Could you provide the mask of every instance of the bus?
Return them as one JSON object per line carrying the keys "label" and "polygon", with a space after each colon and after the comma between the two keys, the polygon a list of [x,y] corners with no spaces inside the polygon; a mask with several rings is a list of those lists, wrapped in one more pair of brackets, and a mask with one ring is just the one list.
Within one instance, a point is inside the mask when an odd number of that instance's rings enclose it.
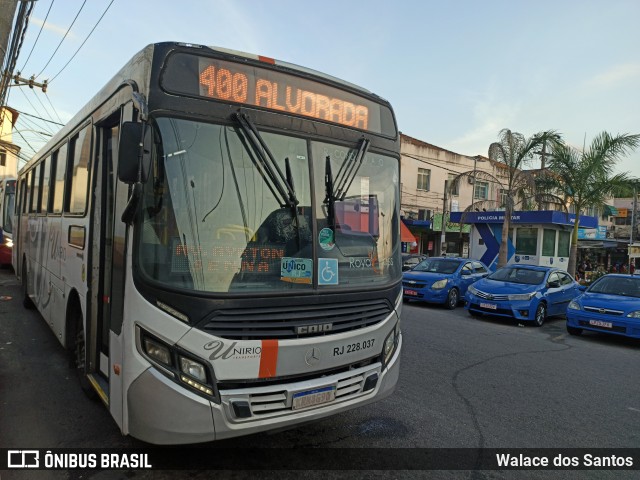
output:
{"label": "bus", "polygon": [[398,129],[390,103],[358,86],[312,70],[267,57],[194,44],[169,42],[150,45],[135,55],[19,172],[14,243],[14,266],[26,308],[35,306],[67,352],[84,391],[101,399],[123,433],[153,444],[180,444],[212,441],[310,422],[376,401],[392,393],[397,381],[402,340],[400,322],[402,304],[399,211],[400,154]]}
{"label": "bus", "polygon": [[15,194],[16,178],[6,178],[0,180],[0,266],[11,265],[12,261],[13,233],[13,219],[15,200]]}

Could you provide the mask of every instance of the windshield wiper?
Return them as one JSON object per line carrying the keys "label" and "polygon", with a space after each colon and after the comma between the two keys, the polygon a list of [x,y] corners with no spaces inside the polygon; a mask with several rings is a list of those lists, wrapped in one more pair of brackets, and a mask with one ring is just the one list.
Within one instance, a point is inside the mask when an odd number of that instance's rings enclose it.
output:
{"label": "windshield wiper", "polygon": [[339,169],[335,181],[332,174],[331,162],[330,155],[325,158],[325,190],[326,194],[323,203],[327,205],[327,217],[329,225],[333,226],[335,221],[335,201],[344,201],[346,194],[357,174],[362,164],[362,161],[369,147],[370,142],[363,137],[359,143],[356,155],[347,155]]}
{"label": "windshield wiper", "polygon": [[292,178],[288,164],[288,159],[286,159],[287,171],[287,176],[284,175],[267,145],[255,126],[251,121],[247,115],[241,112],[237,112],[232,115],[241,128],[257,160],[252,155],[251,157],[264,180],[273,194],[278,200],[282,208],[287,207],[296,213],[296,208],[299,202],[294,191]]}
{"label": "windshield wiper", "polygon": [[366,154],[370,144],[369,140],[363,137],[360,141],[358,147],[358,152],[354,155],[347,155],[340,168],[336,176],[334,185],[335,191],[334,200],[344,201],[346,194],[349,189],[359,170],[362,165],[364,157]]}

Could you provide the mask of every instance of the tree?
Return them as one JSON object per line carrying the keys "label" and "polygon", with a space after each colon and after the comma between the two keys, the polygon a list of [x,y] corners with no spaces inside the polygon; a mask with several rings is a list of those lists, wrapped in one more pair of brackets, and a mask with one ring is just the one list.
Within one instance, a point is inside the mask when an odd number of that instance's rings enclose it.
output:
{"label": "tree", "polygon": [[606,132],[602,132],[593,139],[591,145],[582,151],[559,142],[554,143],[552,150],[552,155],[548,163],[550,174],[546,175],[545,182],[563,195],[567,201],[573,205],[576,217],[571,239],[571,246],[568,267],[568,272],[575,276],[577,253],[579,220],[583,210],[593,207],[601,207],[605,201],[630,182],[626,173],[615,174],[613,172],[616,164],[621,157],[629,153],[640,144],[640,135],[621,134],[614,137]]}
{"label": "tree", "polygon": [[485,199],[474,202],[463,211],[461,223],[464,223],[465,214],[472,211],[504,209],[504,219],[497,268],[505,266],[508,260],[508,236],[511,224],[511,217],[517,206],[521,206],[525,209],[531,209],[534,204],[549,203],[563,204],[563,199],[549,193],[538,193],[536,189],[536,177],[533,172],[522,169],[534,158],[536,150],[545,145],[553,145],[558,141],[559,135],[553,131],[540,132],[528,139],[521,134],[508,129],[504,129],[499,132],[499,141],[490,144],[487,156],[497,164],[500,174],[495,176],[487,172],[474,170],[461,173],[454,178],[449,187],[450,193],[454,190],[462,179],[473,178],[474,187],[476,181],[486,181],[495,185],[502,190],[502,199],[491,200]]}

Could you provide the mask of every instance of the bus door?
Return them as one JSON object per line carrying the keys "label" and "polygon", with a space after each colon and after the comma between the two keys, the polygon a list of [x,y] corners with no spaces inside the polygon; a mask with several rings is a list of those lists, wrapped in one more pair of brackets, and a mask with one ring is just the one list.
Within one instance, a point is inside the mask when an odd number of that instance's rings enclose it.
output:
{"label": "bus door", "polygon": [[87,336],[90,347],[90,370],[108,398],[110,411],[118,424],[122,427],[122,387],[120,367],[122,363],[122,330],[126,249],[126,226],[115,213],[122,212],[128,199],[128,186],[117,181],[118,142],[121,118],[129,122],[134,111],[129,104],[96,126],[96,137],[97,145],[93,184],[91,258],[91,314]]}

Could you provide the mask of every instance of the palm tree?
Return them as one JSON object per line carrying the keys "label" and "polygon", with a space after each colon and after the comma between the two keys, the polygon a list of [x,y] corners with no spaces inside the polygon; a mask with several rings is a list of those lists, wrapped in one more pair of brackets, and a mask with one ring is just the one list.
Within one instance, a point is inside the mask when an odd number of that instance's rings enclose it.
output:
{"label": "palm tree", "polygon": [[614,137],[605,131],[594,138],[590,146],[582,151],[572,147],[558,142],[554,143],[551,157],[548,163],[550,174],[546,176],[545,181],[563,194],[566,200],[574,206],[576,216],[572,234],[568,271],[571,275],[575,274],[576,265],[579,221],[581,213],[584,209],[601,206],[613,195],[627,184],[629,180],[626,173],[613,174],[614,167],[620,158],[629,153],[640,144],[640,135],[621,134]]}
{"label": "palm tree", "polygon": [[536,189],[536,178],[533,172],[522,170],[534,157],[536,150],[545,145],[553,144],[558,141],[559,135],[553,131],[540,132],[528,139],[521,134],[508,129],[504,129],[499,132],[499,141],[493,143],[489,146],[488,155],[489,159],[494,161],[500,171],[499,175],[495,176],[487,172],[474,170],[461,173],[454,178],[449,187],[449,192],[453,191],[462,179],[472,178],[474,184],[478,180],[492,183],[502,190],[504,202],[497,200],[481,200],[474,202],[463,211],[461,223],[464,223],[465,214],[472,211],[504,209],[504,219],[501,240],[498,257],[498,269],[508,263],[508,236],[510,228],[512,212],[520,205],[524,209],[532,209],[534,204],[549,203],[563,204],[563,200],[555,195],[544,193],[538,193]]}

